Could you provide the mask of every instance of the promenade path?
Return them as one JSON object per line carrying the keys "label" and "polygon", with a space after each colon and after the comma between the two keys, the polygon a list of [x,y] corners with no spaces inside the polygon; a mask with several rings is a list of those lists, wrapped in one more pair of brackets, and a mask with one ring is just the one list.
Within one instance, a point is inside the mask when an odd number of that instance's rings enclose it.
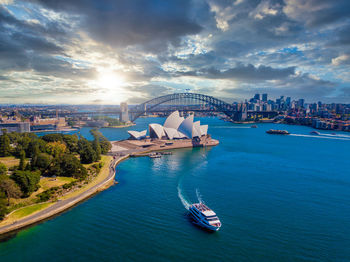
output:
{"label": "promenade path", "polygon": [[108,176],[104,180],[92,187],[78,195],[65,200],[58,201],[51,206],[43,210],[18,220],[11,224],[0,227],[0,235],[22,228],[41,221],[62,212],[67,209],[98,192],[104,188],[108,185],[114,180],[115,174],[115,166],[121,161],[127,158],[128,154],[123,156],[115,156],[115,159],[112,160],[109,167],[109,172]]}

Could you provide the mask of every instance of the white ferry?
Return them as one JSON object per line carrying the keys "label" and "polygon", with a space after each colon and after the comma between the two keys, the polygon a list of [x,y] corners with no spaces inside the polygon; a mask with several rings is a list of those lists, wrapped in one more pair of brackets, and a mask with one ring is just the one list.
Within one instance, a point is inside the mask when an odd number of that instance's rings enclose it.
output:
{"label": "white ferry", "polygon": [[211,231],[217,231],[221,228],[221,223],[215,212],[205,205],[206,204],[200,203],[194,203],[189,207],[189,211],[193,218],[196,224],[202,227]]}

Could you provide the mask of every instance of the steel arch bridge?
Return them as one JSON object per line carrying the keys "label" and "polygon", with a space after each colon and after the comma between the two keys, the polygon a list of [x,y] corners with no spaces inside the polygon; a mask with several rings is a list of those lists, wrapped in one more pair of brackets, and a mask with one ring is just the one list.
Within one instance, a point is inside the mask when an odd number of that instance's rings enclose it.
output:
{"label": "steel arch bridge", "polygon": [[131,121],[134,122],[138,118],[146,113],[151,111],[161,104],[165,104],[170,102],[179,104],[183,103],[183,104],[191,102],[198,101],[203,104],[208,105],[213,109],[209,111],[214,111],[221,112],[225,114],[231,118],[234,113],[234,109],[231,104],[225,102],[219,99],[206,95],[195,93],[176,93],[162,96],[147,101],[134,107],[129,111],[132,116]]}

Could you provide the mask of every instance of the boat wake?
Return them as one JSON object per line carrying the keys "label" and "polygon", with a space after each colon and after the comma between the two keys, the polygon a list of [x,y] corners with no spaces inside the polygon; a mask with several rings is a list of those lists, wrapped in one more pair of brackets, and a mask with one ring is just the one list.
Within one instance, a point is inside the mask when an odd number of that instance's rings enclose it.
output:
{"label": "boat wake", "polygon": [[213,129],[218,129],[216,128],[225,129],[249,129],[252,127],[248,126],[250,127],[246,126],[214,126],[210,128]]}
{"label": "boat wake", "polygon": [[191,205],[187,199],[185,197],[182,192],[182,190],[179,182],[177,189],[178,191],[178,195],[184,207],[188,210],[189,210],[190,205]]}
{"label": "boat wake", "polygon": [[341,137],[331,136],[327,136],[311,135],[295,134],[290,134],[290,136],[305,137],[317,138],[322,139],[330,139],[341,140],[350,141],[350,138]]}
{"label": "boat wake", "polygon": [[205,203],[202,198],[202,195],[200,193],[198,187],[196,190],[196,195],[199,202],[200,203]]}
{"label": "boat wake", "polygon": [[333,137],[345,138],[349,138],[350,140],[350,136],[348,135],[338,134],[334,134],[320,133],[320,136]]}

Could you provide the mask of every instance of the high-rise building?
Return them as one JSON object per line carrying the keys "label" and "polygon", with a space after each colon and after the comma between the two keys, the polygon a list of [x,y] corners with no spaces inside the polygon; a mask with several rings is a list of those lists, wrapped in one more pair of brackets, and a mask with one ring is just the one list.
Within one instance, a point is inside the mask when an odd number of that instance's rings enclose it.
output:
{"label": "high-rise building", "polygon": [[303,108],[304,106],[304,99],[299,99],[298,102],[298,106]]}
{"label": "high-rise building", "polygon": [[267,102],[268,96],[268,94],[262,94],[262,101]]}
{"label": "high-rise building", "polygon": [[290,106],[291,102],[291,97],[287,97],[286,99],[286,103],[288,107]]}
{"label": "high-rise building", "polygon": [[126,102],[122,102],[120,105],[120,112],[121,110],[120,117],[120,121],[124,122],[128,122],[129,120],[128,108],[128,104]]}
{"label": "high-rise building", "polygon": [[260,94],[255,94],[254,99],[259,100],[260,100]]}

